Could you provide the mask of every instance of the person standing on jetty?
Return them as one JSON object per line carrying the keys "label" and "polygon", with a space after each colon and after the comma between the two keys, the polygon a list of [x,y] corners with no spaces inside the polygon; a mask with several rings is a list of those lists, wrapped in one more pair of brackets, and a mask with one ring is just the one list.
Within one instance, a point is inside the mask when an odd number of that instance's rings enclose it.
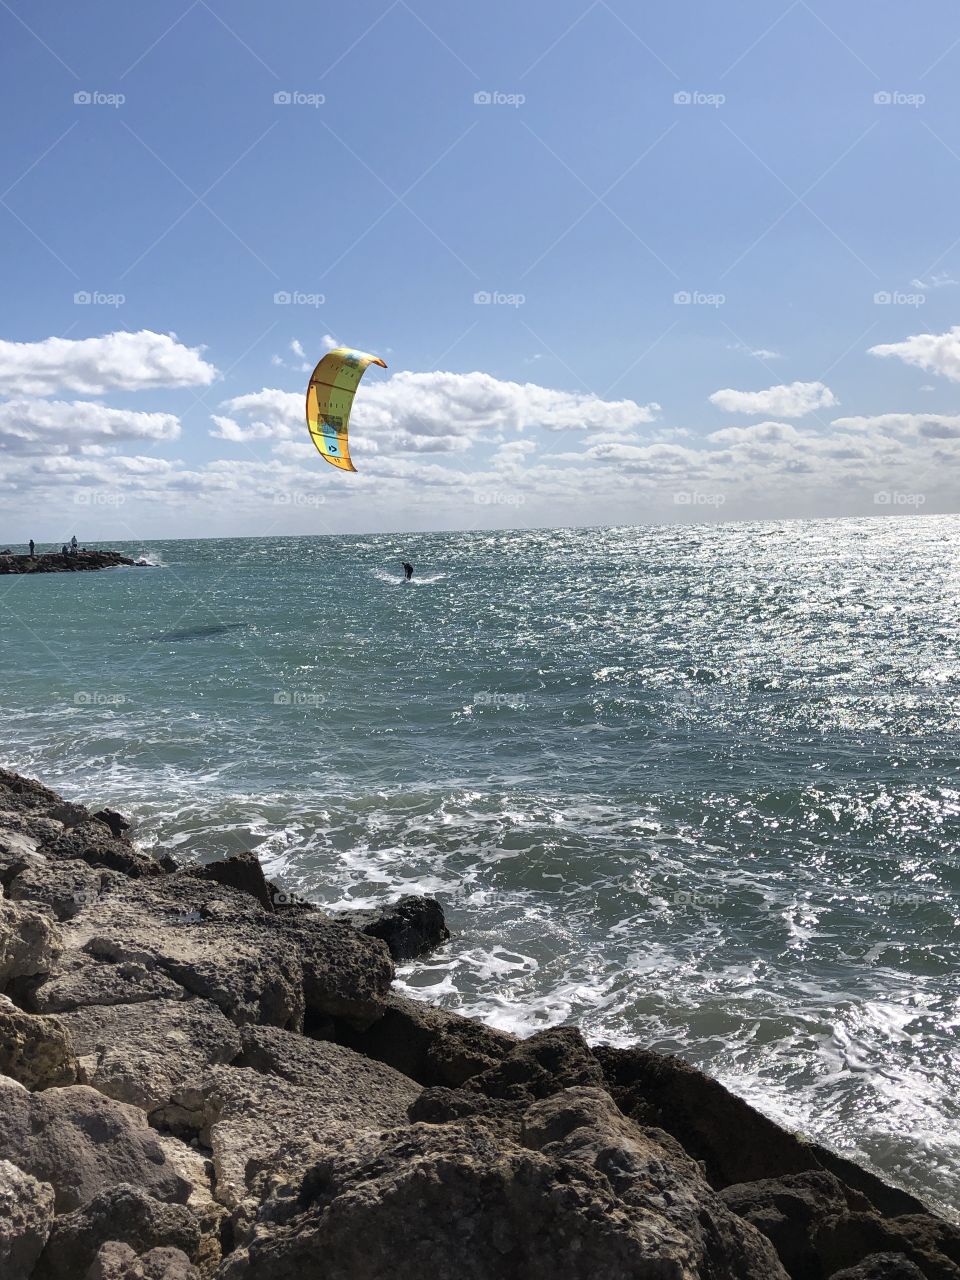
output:
{"label": "person standing on jetty", "polygon": [[35,552],[35,543],[32,537],[29,541],[29,554],[31,558],[34,558]]}
{"label": "person standing on jetty", "polygon": [[78,551],[78,540],[74,534],[71,539],[70,545],[70,549],[72,554],[76,555]]}

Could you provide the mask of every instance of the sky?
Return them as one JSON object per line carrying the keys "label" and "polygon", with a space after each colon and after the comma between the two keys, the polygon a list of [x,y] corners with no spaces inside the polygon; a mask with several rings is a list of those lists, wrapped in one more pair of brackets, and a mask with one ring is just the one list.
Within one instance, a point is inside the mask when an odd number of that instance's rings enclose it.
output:
{"label": "sky", "polygon": [[[960,511],[960,93],[960,13],[954,4],[753,0],[721,6],[690,0],[657,6],[623,0],[358,0],[339,6],[307,0],[180,0],[64,6],[0,0],[0,98],[7,123],[0,146],[0,245],[4,300],[0,340],[0,541],[86,540],[674,522],[856,515],[909,516]],[[355,475],[330,468],[311,445],[302,413],[305,383],[317,359],[338,343],[379,354],[390,368],[366,373],[350,424]]]}

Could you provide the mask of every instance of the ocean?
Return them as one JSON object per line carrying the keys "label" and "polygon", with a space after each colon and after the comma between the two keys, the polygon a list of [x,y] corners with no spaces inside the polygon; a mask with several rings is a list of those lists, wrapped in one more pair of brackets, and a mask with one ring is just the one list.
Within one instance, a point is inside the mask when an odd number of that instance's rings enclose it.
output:
{"label": "ocean", "polygon": [[[634,1042],[683,1055],[782,1124],[853,1156],[955,1218],[960,1212],[960,857],[960,516],[684,526],[113,543],[159,567],[0,579],[3,763],[94,807],[109,804],[136,820],[138,841],[191,861],[254,849],[283,886],[333,909],[371,905],[410,891],[438,896],[455,936],[442,951],[400,970],[403,989],[522,1034],[560,1022],[576,1023],[591,1041]],[[417,566],[412,584],[402,584],[402,559]]]}

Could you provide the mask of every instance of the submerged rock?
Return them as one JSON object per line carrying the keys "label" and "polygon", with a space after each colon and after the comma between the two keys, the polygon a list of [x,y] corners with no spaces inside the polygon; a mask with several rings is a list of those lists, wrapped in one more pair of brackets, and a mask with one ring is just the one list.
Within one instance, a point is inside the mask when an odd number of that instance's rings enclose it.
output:
{"label": "submerged rock", "polygon": [[398,963],[416,958],[442,945],[450,936],[440,904],[435,899],[413,895],[408,895],[380,908],[339,913],[337,917],[369,936],[382,939],[388,946],[392,959]]}

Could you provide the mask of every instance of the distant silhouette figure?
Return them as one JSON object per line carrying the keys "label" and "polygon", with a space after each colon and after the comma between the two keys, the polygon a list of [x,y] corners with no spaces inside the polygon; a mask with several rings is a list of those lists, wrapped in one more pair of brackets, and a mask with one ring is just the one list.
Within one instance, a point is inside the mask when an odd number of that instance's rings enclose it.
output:
{"label": "distant silhouette figure", "polygon": [[62,554],[65,558],[69,553],[67,544],[62,544]]}
{"label": "distant silhouette figure", "polygon": [[410,581],[412,578],[414,570],[413,565],[407,562],[402,562],[406,581]]}
{"label": "distant silhouette figure", "polygon": [[77,554],[78,550],[78,540],[74,534],[71,539],[70,546],[72,554]]}
{"label": "distant silhouette figure", "polygon": [[29,539],[29,554],[32,559],[35,553],[35,543],[33,539]]}

